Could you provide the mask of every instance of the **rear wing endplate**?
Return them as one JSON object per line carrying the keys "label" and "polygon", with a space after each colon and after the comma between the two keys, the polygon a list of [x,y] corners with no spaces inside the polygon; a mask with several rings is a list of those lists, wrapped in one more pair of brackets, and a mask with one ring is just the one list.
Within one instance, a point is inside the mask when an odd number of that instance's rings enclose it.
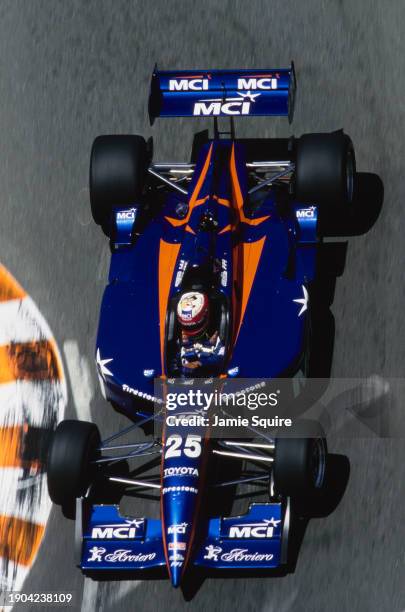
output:
{"label": "rear wing endplate", "polygon": [[149,100],[149,116],[151,125],[156,117],[273,116],[286,116],[291,123],[293,117],[296,87],[296,79],[293,61],[289,69],[229,70],[162,71],[155,68],[152,76]]}

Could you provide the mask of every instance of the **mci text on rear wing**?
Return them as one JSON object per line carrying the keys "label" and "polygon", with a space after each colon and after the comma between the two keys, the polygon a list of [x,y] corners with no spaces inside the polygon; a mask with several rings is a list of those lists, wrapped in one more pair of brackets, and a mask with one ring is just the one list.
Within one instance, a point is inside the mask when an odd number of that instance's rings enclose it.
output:
{"label": "mci text on rear wing", "polygon": [[293,117],[296,83],[294,65],[292,62],[289,69],[229,70],[160,71],[155,67],[152,77],[149,101],[149,114],[151,125],[156,117],[177,117],[260,116],[287,116],[291,123]]}

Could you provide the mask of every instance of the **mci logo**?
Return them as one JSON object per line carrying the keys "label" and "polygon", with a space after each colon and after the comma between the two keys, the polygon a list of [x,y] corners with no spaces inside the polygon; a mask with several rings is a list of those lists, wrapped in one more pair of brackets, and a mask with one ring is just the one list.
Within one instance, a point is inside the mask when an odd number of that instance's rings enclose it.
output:
{"label": "mci logo", "polygon": [[311,206],[311,207],[304,209],[300,209],[296,211],[296,216],[299,220],[299,218],[307,219],[311,219],[315,217],[315,206]]}
{"label": "mci logo", "polygon": [[[274,90],[278,89],[278,82],[277,78],[267,77],[260,78],[237,78],[237,90]],[[182,79],[169,79],[169,91],[207,91],[209,88],[209,79],[203,78],[199,78],[189,79],[186,78]]]}
{"label": "mci logo", "polygon": [[134,208],[123,211],[117,212],[117,221],[135,221],[135,217],[136,209]]}
{"label": "mci logo", "polygon": [[274,531],[282,520],[275,520],[273,517],[272,519],[254,523],[241,523],[232,525],[229,529],[228,537],[232,539],[270,539],[274,537]]}
{"label": "mci logo", "polygon": [[95,539],[133,539],[136,535],[136,528],[127,526],[112,528],[114,527],[96,527],[92,529],[91,537]]}
{"label": "mci logo", "polygon": [[209,80],[207,79],[195,78],[197,79],[183,79],[169,80],[169,91],[201,91],[208,90],[209,86]]}
{"label": "mci logo", "polygon": [[278,85],[277,78],[239,78],[238,81],[237,89],[242,90],[254,90],[258,89],[265,90],[274,90],[278,89]]}
{"label": "mci logo", "polygon": [[127,524],[121,525],[114,524],[106,525],[100,525],[92,528],[91,537],[95,539],[132,539],[141,535],[139,532],[144,526],[144,521],[139,519],[127,520]]}
{"label": "mci logo", "polygon": [[204,102],[199,102],[195,103],[193,113],[194,116],[217,116],[222,115],[250,115],[250,102],[242,102],[238,101],[229,103],[213,102],[208,103]]}
{"label": "mci logo", "polygon": [[245,93],[236,92],[238,97],[229,97],[224,100],[220,98],[214,98],[206,100],[202,99],[194,103],[193,114],[195,116],[199,116],[240,115],[250,115],[251,104],[255,102],[257,97],[261,95],[260,93],[253,94],[253,93],[249,91]]}

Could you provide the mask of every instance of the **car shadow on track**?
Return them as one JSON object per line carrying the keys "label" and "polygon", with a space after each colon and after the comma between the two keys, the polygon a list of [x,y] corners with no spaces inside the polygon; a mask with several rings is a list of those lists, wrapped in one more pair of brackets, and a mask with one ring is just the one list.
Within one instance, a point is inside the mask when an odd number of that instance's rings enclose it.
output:
{"label": "car shadow on track", "polygon": [[378,175],[371,173],[357,173],[353,202],[350,208],[343,214],[341,209],[328,208],[328,214],[324,216],[321,211],[319,220],[321,233],[325,236],[332,237],[345,237],[358,236],[364,234],[370,230],[376,222],[380,214],[382,208],[384,197],[384,186],[382,180]]}
{"label": "car shadow on track", "polygon": [[[379,175],[368,173],[358,173],[353,204],[348,214],[342,215],[341,210],[331,211],[326,218],[320,218],[321,233],[326,237],[340,240],[320,243],[317,265],[317,278],[311,287],[312,329],[311,350],[309,359],[307,376],[317,379],[316,385],[308,386],[305,396],[301,396],[300,406],[296,410],[301,414],[316,403],[326,390],[331,373],[335,331],[335,323],[331,308],[334,298],[337,279],[344,274],[348,246],[348,242],[340,239],[362,235],[369,231],[376,222],[382,209],[384,194],[384,187]],[[348,484],[350,473],[350,461],[345,455],[329,454],[325,477],[326,483],[323,493],[301,502],[292,503],[291,529],[290,533],[288,563],[283,569],[260,571],[229,571],[202,572],[196,568],[191,568],[182,588],[184,597],[188,602],[193,599],[207,577],[213,578],[238,577],[247,578],[270,577],[279,577],[295,571],[307,527],[311,519],[325,518],[334,511],[342,500]],[[228,503],[228,508],[222,507],[222,515],[230,514],[231,510]],[[237,478],[239,474],[232,474],[231,477]],[[321,378],[324,382],[324,387],[320,382]],[[216,503],[221,502],[217,496]],[[228,496],[233,494],[228,490]]]}
{"label": "car shadow on track", "polygon": [[[328,380],[331,374],[335,332],[335,321],[331,309],[334,299],[337,279],[344,274],[349,241],[341,239],[362,235],[371,229],[376,222],[382,209],[384,194],[384,187],[379,175],[368,173],[358,173],[353,204],[348,213],[342,214],[341,210],[330,211],[325,219],[320,218],[320,234],[330,239],[320,243],[318,250],[316,278],[310,287],[311,315],[311,347],[305,374],[309,378],[319,379],[316,385],[307,387],[306,398],[300,396],[301,408],[300,413],[304,412],[320,398],[328,385]],[[333,238],[340,239],[333,242]],[[323,385],[319,382],[323,378]]]}
{"label": "car shadow on track", "polygon": [[294,573],[298,560],[299,553],[307,527],[311,519],[325,518],[333,513],[342,500],[348,484],[350,473],[350,464],[349,460],[346,456],[338,454],[329,454],[325,477],[325,486],[323,491],[309,499],[293,504],[291,530],[289,549],[289,561],[286,569],[286,573]]}
{"label": "car shadow on track", "polygon": [[294,572],[296,568],[301,547],[307,527],[311,519],[317,519],[326,517],[334,511],[342,500],[349,480],[350,470],[350,462],[345,455],[329,454],[325,477],[325,487],[322,493],[302,502],[292,501],[292,508],[288,555],[288,562],[286,566],[271,570],[201,570],[192,566],[188,571],[182,586],[183,595],[186,601],[191,601],[202,586],[206,579],[242,578],[246,579],[269,578],[281,577]]}

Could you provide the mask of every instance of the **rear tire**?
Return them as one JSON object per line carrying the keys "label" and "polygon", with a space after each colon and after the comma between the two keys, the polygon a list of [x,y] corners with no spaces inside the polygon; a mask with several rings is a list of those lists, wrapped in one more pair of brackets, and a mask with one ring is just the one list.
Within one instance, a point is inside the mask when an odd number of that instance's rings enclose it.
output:
{"label": "rear tire", "polygon": [[106,229],[110,221],[112,209],[116,207],[126,207],[138,203],[144,189],[146,173],[150,155],[144,138],[136,135],[108,135],[97,137],[94,141],[91,152],[90,167],[90,199],[93,218],[96,223]]}
{"label": "rear tire", "polygon": [[68,507],[73,505],[76,498],[84,495],[96,472],[95,465],[90,462],[99,456],[100,436],[98,428],[95,424],[83,421],[65,420],[58,425],[53,435],[48,453],[47,472],[48,489],[51,500],[56,504]]}
{"label": "rear tire", "polygon": [[327,446],[324,432],[322,428],[317,422],[308,420],[301,420],[296,422],[288,437],[282,437],[276,438],[275,447],[275,456],[273,472],[275,491],[286,496],[296,497],[308,495],[323,487],[327,453]]}
{"label": "rear tire", "polygon": [[353,145],[349,136],[340,131],[328,134],[306,134],[297,139],[296,146],[295,188],[297,201],[314,204],[346,206],[351,204],[353,200],[356,169],[355,157]]}

